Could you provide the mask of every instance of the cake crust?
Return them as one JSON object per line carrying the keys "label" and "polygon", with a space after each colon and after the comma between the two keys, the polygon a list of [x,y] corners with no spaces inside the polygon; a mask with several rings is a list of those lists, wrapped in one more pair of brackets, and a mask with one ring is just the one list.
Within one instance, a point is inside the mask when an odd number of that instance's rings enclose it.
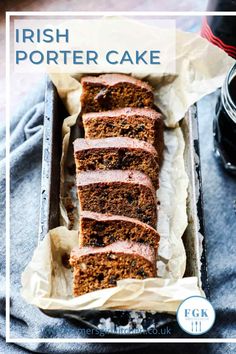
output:
{"label": "cake crust", "polygon": [[123,108],[106,111],[98,112],[92,112],[84,113],[83,116],[83,121],[85,122],[95,118],[96,119],[101,117],[105,118],[112,117],[123,117],[121,116],[127,117],[131,117],[135,116],[137,117],[142,116],[140,117],[145,116],[151,119],[155,120],[161,118],[163,118],[162,114],[154,109],[146,107],[145,108],[125,107]]}
{"label": "cake crust", "polygon": [[112,86],[116,85],[120,83],[129,83],[140,87],[152,92],[152,87],[146,82],[133,77],[128,75],[122,74],[114,73],[112,74],[104,74],[97,76],[85,76],[81,78],[81,84],[83,85],[84,82],[89,82],[95,84],[100,84],[108,86]]}
{"label": "cake crust", "polygon": [[152,154],[157,158],[158,156],[156,149],[150,144],[144,141],[141,141],[137,139],[133,139],[128,137],[109,137],[111,138],[97,139],[87,139],[79,138],[74,141],[74,150],[75,152],[83,150],[95,149],[104,148],[125,148],[142,149]]}

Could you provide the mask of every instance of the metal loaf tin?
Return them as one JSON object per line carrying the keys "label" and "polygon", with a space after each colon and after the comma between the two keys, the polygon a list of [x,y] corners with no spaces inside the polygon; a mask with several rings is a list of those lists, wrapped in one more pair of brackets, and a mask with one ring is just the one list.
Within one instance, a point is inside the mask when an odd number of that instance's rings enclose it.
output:
{"label": "metal loaf tin", "polygon": [[[185,247],[187,256],[187,263],[185,276],[197,276],[199,282],[207,297],[209,297],[205,251],[202,201],[201,184],[201,176],[198,135],[197,112],[197,107],[193,105],[180,124],[184,134],[186,146],[184,155],[186,170],[189,177],[189,184],[187,206],[188,219],[189,223],[183,237]],[[63,119],[68,115],[62,103],[52,82],[48,81],[46,86],[45,101],[44,131],[43,148],[42,175],[41,200],[41,205],[39,237],[41,241],[48,231],[48,230],[59,226],[59,190],[61,147],[62,143],[61,138],[61,131]],[[176,324],[175,316],[163,313],[154,313],[142,311],[104,310],[64,311],[50,310],[44,311],[48,316],[65,317],[71,320],[80,327],[94,329],[92,337],[98,336],[97,331],[98,328],[108,336],[120,335],[120,328],[127,328],[128,330],[122,332],[122,336],[128,336],[158,337],[160,328],[167,325],[172,329],[172,333],[171,337],[179,337],[188,336],[182,332]],[[137,318],[143,330],[137,332],[135,329],[137,326]],[[109,327],[113,329],[111,334],[109,331]],[[162,337],[165,337],[164,332]]]}

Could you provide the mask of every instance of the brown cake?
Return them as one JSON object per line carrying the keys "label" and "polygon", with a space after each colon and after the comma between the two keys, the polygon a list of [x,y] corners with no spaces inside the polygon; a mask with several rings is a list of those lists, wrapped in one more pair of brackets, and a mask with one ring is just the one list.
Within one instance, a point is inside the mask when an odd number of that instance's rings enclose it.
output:
{"label": "brown cake", "polygon": [[93,139],[85,139],[79,138],[74,141],[74,154],[77,172],[81,171],[118,169],[125,170],[138,170],[148,175],[157,190],[159,183],[158,175],[159,171],[158,159],[158,155],[155,148],[151,144],[135,139],[124,137],[113,137],[115,138]]}
{"label": "brown cake", "polygon": [[75,297],[86,293],[100,289],[112,287],[116,286],[117,280],[128,278],[133,278],[142,279],[156,276],[156,271],[155,252],[153,248],[148,245],[131,242],[119,241],[105,247],[87,247],[81,248],[77,247],[72,250],[70,258],[70,264],[74,269],[73,292]]}
{"label": "brown cake", "polygon": [[78,194],[80,205],[80,210],[82,211],[86,210],[94,212],[105,213],[109,213],[117,215],[121,215],[135,218],[156,228],[157,220],[157,204],[155,190],[148,176],[139,171],[119,170],[101,171],[93,171],[81,172],[77,174],[77,180]]}
{"label": "brown cake", "polygon": [[105,74],[97,76],[86,76],[81,79],[82,89],[81,102],[82,108],[82,112],[96,112],[126,107],[153,107],[153,102],[154,98],[151,86],[147,83],[130,76],[122,74]]}
{"label": "brown cake", "polygon": [[82,118],[85,131],[85,138],[95,139],[120,136],[134,138],[145,141],[153,145],[156,149],[161,160],[163,155],[164,143],[163,131],[164,127],[163,118],[162,114],[150,108],[124,108],[111,111],[95,112],[83,114]]}
{"label": "brown cake", "polygon": [[99,247],[106,246],[114,242],[119,241],[129,241],[138,242],[143,244],[147,244],[157,249],[160,237],[156,230],[150,226],[136,219],[131,218],[117,215],[94,213],[96,212],[83,211],[80,216],[80,222],[79,243],[81,247],[90,246],[94,246]]}

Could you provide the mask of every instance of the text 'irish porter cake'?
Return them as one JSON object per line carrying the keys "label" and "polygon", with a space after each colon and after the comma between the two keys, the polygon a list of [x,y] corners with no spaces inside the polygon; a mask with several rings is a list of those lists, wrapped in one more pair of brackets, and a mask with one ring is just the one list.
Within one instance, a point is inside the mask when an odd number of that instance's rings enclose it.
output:
{"label": "text 'irish porter cake'", "polygon": [[142,172],[149,176],[155,188],[157,189],[159,185],[158,172],[159,174],[158,155],[156,149],[151,144],[135,139],[124,137],[114,137],[116,138],[93,139],[85,139],[79,138],[74,141],[74,155],[77,172],[93,170],[107,170],[111,169],[126,170],[137,170]]}
{"label": "text 'irish porter cake'", "polygon": [[155,190],[149,177],[141,172],[137,171],[110,170],[106,171],[99,170],[101,171],[91,171],[81,172],[77,174],[77,184],[80,207],[81,211],[87,210],[92,212],[107,213],[135,218],[155,228],[157,223],[157,203]]}
{"label": "text 'irish porter cake'", "polygon": [[100,289],[112,287],[116,286],[117,280],[129,278],[143,279],[156,276],[156,271],[155,250],[148,245],[133,243],[135,242],[126,242],[117,242],[105,247],[86,247],[82,248],[76,247],[72,250],[70,258],[70,265],[74,267],[73,278],[73,291],[75,297],[86,293]]}

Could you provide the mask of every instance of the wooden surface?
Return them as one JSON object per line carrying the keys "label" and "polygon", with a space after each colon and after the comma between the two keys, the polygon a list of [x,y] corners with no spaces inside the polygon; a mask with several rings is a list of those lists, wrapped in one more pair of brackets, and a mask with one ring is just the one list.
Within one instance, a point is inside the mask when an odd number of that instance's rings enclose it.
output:
{"label": "wooden surface", "polygon": [[[5,11],[132,11],[194,11],[201,11],[206,9],[206,0],[200,0],[196,1],[188,0],[171,0],[164,2],[160,0],[90,0],[17,0],[5,0],[7,1],[0,0],[1,7],[0,24],[0,50],[1,68],[0,79],[1,83],[0,104],[0,116],[3,117],[5,108],[4,107],[5,100],[4,91],[5,67]],[[30,90],[43,78],[43,74],[26,75],[28,74],[18,74],[11,72],[11,107],[12,113],[20,105],[24,97],[30,94]],[[187,30],[190,28],[194,29],[199,27],[200,19],[195,17],[196,18],[177,18],[177,26]]]}

